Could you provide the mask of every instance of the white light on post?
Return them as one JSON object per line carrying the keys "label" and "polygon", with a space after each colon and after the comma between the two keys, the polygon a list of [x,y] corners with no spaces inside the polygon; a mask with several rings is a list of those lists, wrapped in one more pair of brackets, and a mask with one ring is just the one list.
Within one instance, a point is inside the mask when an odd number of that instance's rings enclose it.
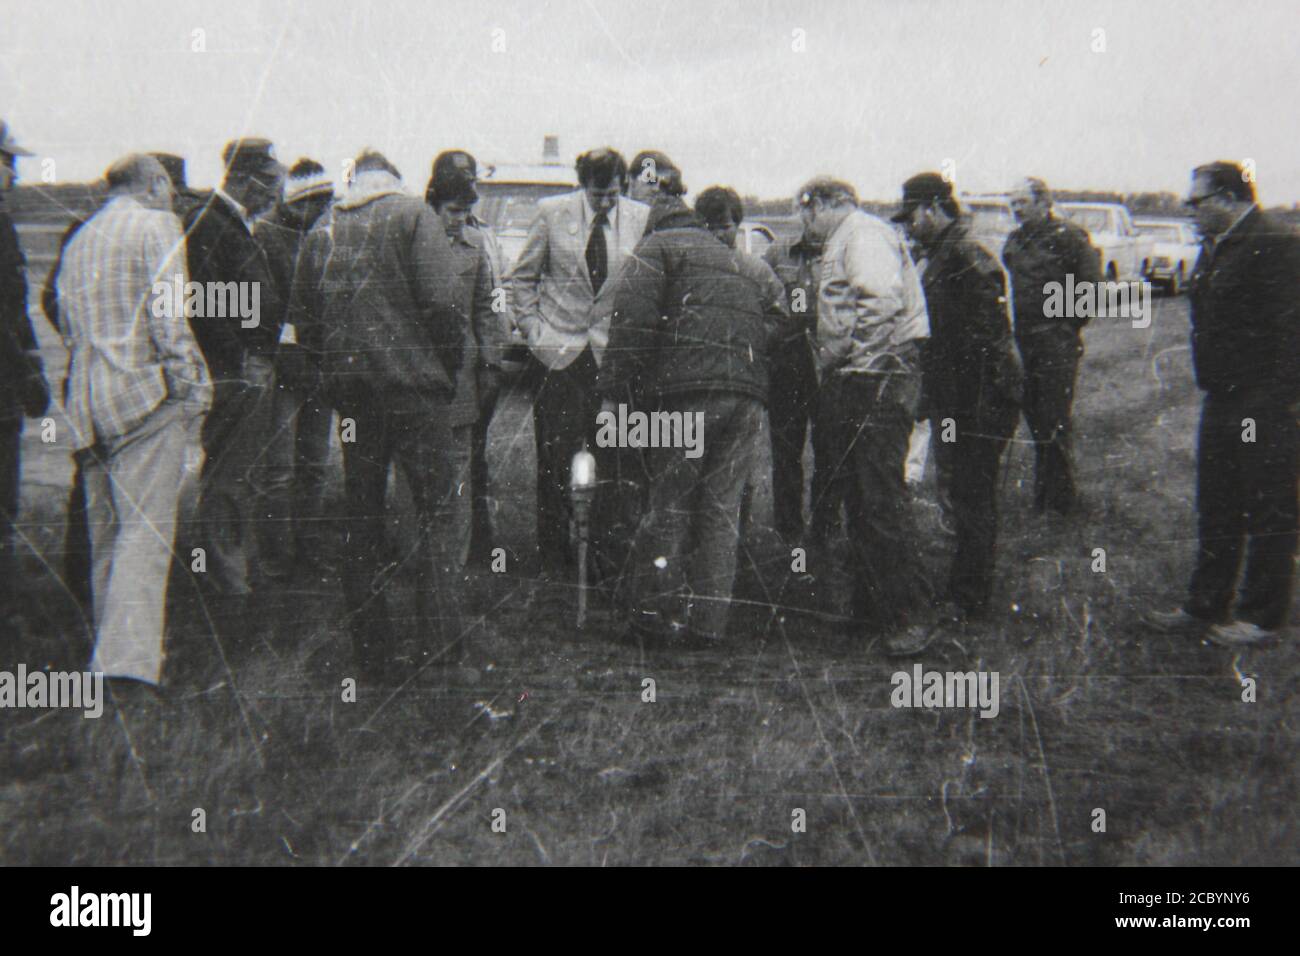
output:
{"label": "white light on post", "polygon": [[594,457],[585,446],[573,456],[571,467],[570,488],[575,530],[578,544],[578,568],[579,580],[577,626],[584,627],[586,618],[588,578],[587,571],[587,558],[590,535],[590,512],[597,484],[596,462]]}

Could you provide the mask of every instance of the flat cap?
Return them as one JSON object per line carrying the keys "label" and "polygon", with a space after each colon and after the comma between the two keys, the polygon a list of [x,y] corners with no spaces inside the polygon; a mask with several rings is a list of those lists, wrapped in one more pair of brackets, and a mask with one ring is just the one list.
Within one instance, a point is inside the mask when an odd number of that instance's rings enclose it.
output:
{"label": "flat cap", "polygon": [[902,207],[891,219],[895,222],[904,222],[910,217],[914,209],[919,206],[928,204],[936,200],[944,201],[952,198],[953,192],[952,184],[937,173],[925,172],[909,178],[903,185]]}
{"label": "flat cap", "polygon": [[234,140],[226,144],[222,152],[223,163],[228,171],[239,173],[256,173],[276,170],[281,167],[275,155],[273,144],[267,139],[252,137]]}

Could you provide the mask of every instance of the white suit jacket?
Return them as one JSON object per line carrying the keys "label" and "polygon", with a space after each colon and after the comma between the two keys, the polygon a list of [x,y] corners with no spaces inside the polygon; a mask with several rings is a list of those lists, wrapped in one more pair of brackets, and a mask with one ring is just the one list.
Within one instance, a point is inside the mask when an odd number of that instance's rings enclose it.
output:
{"label": "white suit jacket", "polygon": [[594,294],[585,258],[593,216],[582,190],[541,200],[523,248],[507,279],[518,326],[526,335],[531,352],[550,370],[567,368],[589,344],[598,363],[607,344],[612,304],[612,289],[622,265],[642,237],[650,210],[648,206],[621,196],[610,214],[610,229],[606,232],[609,270],[600,295]]}

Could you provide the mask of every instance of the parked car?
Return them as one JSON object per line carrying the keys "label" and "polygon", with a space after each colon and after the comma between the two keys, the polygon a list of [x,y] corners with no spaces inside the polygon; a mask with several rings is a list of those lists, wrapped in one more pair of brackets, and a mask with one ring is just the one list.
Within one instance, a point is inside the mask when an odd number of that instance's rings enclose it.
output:
{"label": "parked car", "polygon": [[1136,281],[1146,278],[1152,257],[1152,241],[1138,233],[1125,206],[1115,203],[1085,202],[1058,202],[1053,206],[1057,212],[1087,231],[1093,244],[1100,251],[1103,276],[1109,280]]}
{"label": "parked car", "polygon": [[578,188],[573,168],[555,163],[543,163],[527,165],[491,166],[481,169],[477,187],[480,197],[474,213],[492,227],[501,246],[504,269],[508,270],[513,265],[522,249],[540,201],[549,196],[571,192]]}
{"label": "parked car", "polygon": [[1199,238],[1192,224],[1184,220],[1170,219],[1138,219],[1133,223],[1139,231],[1153,241],[1150,270],[1148,276],[1153,283],[1162,283],[1170,295],[1178,295],[1186,280],[1191,275],[1200,251]]}
{"label": "parked car", "polygon": [[999,195],[987,196],[962,196],[959,201],[971,217],[972,231],[976,237],[980,239],[999,260],[1007,238],[1018,226],[1007,197]]}

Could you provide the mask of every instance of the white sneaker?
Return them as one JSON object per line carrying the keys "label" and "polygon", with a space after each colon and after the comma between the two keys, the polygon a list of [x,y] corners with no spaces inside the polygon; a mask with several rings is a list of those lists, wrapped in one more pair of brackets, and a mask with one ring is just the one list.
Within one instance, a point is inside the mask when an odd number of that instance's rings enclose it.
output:
{"label": "white sneaker", "polygon": [[1279,637],[1279,631],[1266,629],[1252,623],[1243,621],[1234,621],[1229,624],[1215,625],[1208,630],[1208,639],[1218,645],[1231,647],[1254,646],[1271,641]]}

